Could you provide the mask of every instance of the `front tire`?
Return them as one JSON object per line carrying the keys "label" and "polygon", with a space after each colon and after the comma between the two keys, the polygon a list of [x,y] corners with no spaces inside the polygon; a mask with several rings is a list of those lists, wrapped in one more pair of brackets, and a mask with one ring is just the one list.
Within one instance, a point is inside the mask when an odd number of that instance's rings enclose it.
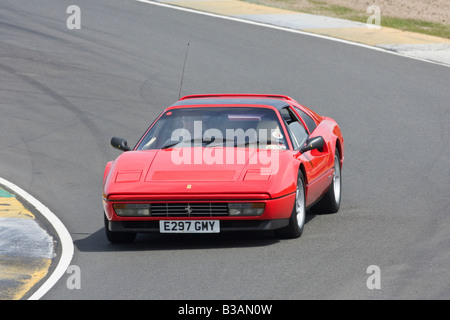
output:
{"label": "front tire", "polygon": [[109,230],[109,221],[104,213],[104,219],[105,231],[107,239],[112,243],[117,244],[131,243],[135,240],[137,233],[135,232],[114,232]]}
{"label": "front tire", "polygon": [[331,184],[327,192],[319,202],[312,208],[314,212],[327,213],[335,213],[339,211],[341,201],[342,185],[342,179],[340,163],[340,155],[338,150],[336,149],[335,155],[333,179]]}
{"label": "front tire", "polygon": [[289,219],[289,225],[283,228],[275,230],[275,234],[279,237],[284,238],[298,238],[302,235],[306,218],[306,213],[305,190],[305,186],[303,173],[299,170],[298,174],[296,194],[294,206]]}

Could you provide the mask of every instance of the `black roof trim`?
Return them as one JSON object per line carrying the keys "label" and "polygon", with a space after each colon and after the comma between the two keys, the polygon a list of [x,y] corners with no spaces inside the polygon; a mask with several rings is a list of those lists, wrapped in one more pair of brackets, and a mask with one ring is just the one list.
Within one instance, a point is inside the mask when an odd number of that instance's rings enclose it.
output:
{"label": "black roof trim", "polygon": [[195,99],[189,99],[177,101],[177,102],[171,106],[203,105],[235,105],[239,104],[244,105],[262,105],[275,107],[279,110],[291,105],[285,101],[276,99],[240,98],[201,98]]}

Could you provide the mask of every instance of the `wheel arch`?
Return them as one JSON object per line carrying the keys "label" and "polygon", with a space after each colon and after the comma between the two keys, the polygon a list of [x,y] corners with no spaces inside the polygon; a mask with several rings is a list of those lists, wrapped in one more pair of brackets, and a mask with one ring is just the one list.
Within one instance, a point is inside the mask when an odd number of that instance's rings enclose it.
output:
{"label": "wheel arch", "polygon": [[308,183],[308,178],[306,174],[306,170],[303,163],[300,163],[298,171],[302,172],[304,180],[305,186],[305,188]]}
{"label": "wheel arch", "polygon": [[343,160],[343,156],[344,158],[342,144],[339,138],[337,138],[336,141],[335,151],[337,150],[339,153],[340,166],[342,170]]}

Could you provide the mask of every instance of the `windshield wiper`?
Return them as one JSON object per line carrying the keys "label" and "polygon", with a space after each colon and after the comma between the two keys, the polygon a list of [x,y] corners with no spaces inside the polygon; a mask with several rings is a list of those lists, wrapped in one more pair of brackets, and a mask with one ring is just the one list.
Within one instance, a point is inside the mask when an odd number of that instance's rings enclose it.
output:
{"label": "windshield wiper", "polygon": [[201,138],[194,138],[192,139],[179,141],[175,141],[171,140],[167,142],[168,143],[164,145],[160,148],[163,149],[167,149],[172,147],[178,144],[183,143],[192,143],[198,141],[202,141],[203,143],[203,139]]}
{"label": "windshield wiper", "polygon": [[213,147],[221,145],[223,145],[227,142],[232,142],[234,147],[235,145],[236,147],[236,143],[235,139],[214,139],[214,140],[207,142],[210,143],[206,146],[209,147]]}
{"label": "windshield wiper", "polygon": [[165,145],[160,148],[162,149],[167,149],[172,147],[180,143],[180,141],[176,142],[168,141],[171,143],[165,144]]}

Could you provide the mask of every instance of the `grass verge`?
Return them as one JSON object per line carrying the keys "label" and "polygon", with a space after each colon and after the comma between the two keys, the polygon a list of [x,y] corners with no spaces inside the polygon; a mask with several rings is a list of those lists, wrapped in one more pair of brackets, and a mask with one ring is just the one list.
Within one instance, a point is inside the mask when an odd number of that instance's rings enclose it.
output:
{"label": "grass verge", "polygon": [[[327,16],[366,23],[370,15],[364,11],[360,11],[344,6],[329,4],[322,1],[308,0],[308,5],[300,6],[298,1],[294,0],[240,0],[242,1],[264,5],[279,8],[307,13]],[[381,13],[381,26],[419,33],[450,39],[450,25],[440,23],[430,22],[414,19],[406,19],[402,18],[385,16]]]}

